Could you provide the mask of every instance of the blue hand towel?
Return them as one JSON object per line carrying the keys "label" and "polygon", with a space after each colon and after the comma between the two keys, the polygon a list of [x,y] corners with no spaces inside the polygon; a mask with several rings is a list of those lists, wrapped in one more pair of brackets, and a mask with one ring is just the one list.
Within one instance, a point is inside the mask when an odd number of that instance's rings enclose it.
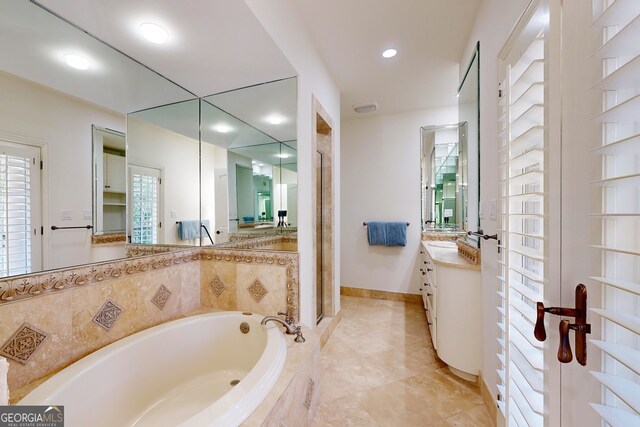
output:
{"label": "blue hand towel", "polygon": [[200,220],[182,220],[178,225],[178,235],[181,240],[186,240],[195,239],[200,237]]}
{"label": "blue hand towel", "polygon": [[386,227],[386,235],[385,246],[406,246],[407,241],[406,236],[406,229],[407,227],[406,222],[389,222],[385,223]]}
{"label": "blue hand towel", "polygon": [[369,245],[401,246],[406,246],[406,222],[367,222],[368,240]]}

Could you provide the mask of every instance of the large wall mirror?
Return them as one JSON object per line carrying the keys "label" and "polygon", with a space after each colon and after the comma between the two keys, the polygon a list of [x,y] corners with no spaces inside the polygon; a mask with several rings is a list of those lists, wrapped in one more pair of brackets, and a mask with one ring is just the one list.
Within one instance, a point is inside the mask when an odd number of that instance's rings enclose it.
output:
{"label": "large wall mirror", "polygon": [[[421,210],[423,230],[452,231],[477,231],[480,225],[479,213],[480,180],[479,161],[479,42],[469,63],[458,90],[458,111],[459,123],[435,126],[421,127]],[[478,244],[477,236],[466,237]]]}
{"label": "large wall mirror", "polygon": [[[252,162],[265,164],[262,183],[256,177],[251,192],[254,202],[254,223],[277,224],[277,210],[288,210],[288,225],[294,226],[296,195],[281,186],[294,186],[295,160],[296,78],[274,82],[274,91],[268,83],[203,99],[30,1],[0,0],[0,149],[0,211],[0,278],[121,258],[125,257],[125,239],[137,244],[202,245],[224,241],[231,229],[232,210],[230,180],[229,157],[238,156],[249,158],[253,173],[260,172]],[[280,125],[252,122],[251,111],[261,120],[266,111],[279,114]],[[216,125],[221,114],[244,137]],[[263,145],[273,152],[278,147],[278,156],[260,154],[259,147]],[[247,153],[253,145],[256,152]]]}

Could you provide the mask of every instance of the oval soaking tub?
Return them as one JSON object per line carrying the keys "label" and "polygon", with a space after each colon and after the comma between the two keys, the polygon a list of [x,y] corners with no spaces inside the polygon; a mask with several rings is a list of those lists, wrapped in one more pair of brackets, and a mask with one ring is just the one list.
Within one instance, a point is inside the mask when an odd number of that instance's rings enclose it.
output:
{"label": "oval soaking tub", "polygon": [[[43,404],[64,405],[66,427],[130,426],[237,426],[254,411],[270,391],[280,374],[286,357],[286,345],[283,335],[274,324],[261,327],[262,316],[244,314],[237,312],[217,312],[179,319],[137,333],[113,343],[87,356],[64,369],[40,385],[20,401],[19,405]],[[249,332],[245,334],[240,329],[243,321],[249,325]]]}

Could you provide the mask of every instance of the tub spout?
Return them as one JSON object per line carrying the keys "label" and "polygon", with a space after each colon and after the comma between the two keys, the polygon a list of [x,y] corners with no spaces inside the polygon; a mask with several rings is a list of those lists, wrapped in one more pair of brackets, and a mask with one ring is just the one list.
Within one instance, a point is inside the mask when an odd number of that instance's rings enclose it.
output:
{"label": "tub spout", "polygon": [[296,335],[294,342],[306,342],[302,334],[301,327],[294,324],[292,320],[288,322],[276,316],[267,316],[261,321],[261,325],[266,325],[270,321],[278,323],[285,327],[285,333],[289,335]]}

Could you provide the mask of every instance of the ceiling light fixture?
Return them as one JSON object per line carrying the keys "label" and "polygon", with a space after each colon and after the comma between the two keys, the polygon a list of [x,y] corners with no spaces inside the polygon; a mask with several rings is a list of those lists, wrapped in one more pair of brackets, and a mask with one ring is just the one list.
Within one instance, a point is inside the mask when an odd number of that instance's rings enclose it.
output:
{"label": "ceiling light fixture", "polygon": [[65,54],[64,59],[67,65],[73,68],[80,70],[87,70],[89,67],[89,63],[87,59],[83,57],[73,54]]}
{"label": "ceiling light fixture", "polygon": [[285,159],[290,157],[290,155],[286,153],[282,153],[280,154],[276,154],[277,157]]}
{"label": "ceiling light fixture", "polygon": [[353,107],[355,112],[360,113],[367,113],[374,112],[378,110],[378,104],[375,102],[369,102],[367,103],[363,103],[354,105]]}
{"label": "ceiling light fixture", "polygon": [[146,22],[141,24],[139,28],[141,32],[143,37],[148,41],[155,44],[162,44],[166,42],[169,38],[169,34],[167,30],[161,26],[157,24],[149,22]]}
{"label": "ceiling light fixture", "polygon": [[393,57],[396,56],[397,52],[397,50],[392,48],[388,49],[386,49],[382,54],[383,57],[388,59]]}
{"label": "ceiling light fixture", "polygon": [[220,133],[227,133],[233,130],[233,128],[223,123],[221,123],[214,126],[213,125],[213,130]]}
{"label": "ceiling light fixture", "polygon": [[261,163],[257,165],[260,167],[263,167],[265,165]]}
{"label": "ceiling light fixture", "polygon": [[278,116],[271,116],[267,118],[267,120],[270,124],[277,125],[281,124],[283,122],[283,118]]}

